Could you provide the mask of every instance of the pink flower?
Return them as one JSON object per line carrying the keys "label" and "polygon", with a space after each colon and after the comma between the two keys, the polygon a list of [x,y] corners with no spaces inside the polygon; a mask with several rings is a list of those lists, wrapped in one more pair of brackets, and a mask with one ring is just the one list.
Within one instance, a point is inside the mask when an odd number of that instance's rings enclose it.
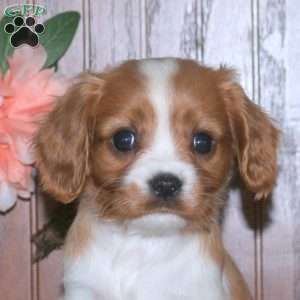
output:
{"label": "pink flower", "polygon": [[47,53],[42,46],[34,48],[28,46],[24,46],[15,50],[12,56],[8,59],[9,69],[3,77],[0,72],[0,211],[5,212],[15,204],[17,196],[24,198],[30,198],[34,189],[34,185],[32,177],[32,165],[34,161],[31,150],[31,139],[37,128],[38,122],[44,113],[50,110],[55,97],[63,94],[65,90],[66,86],[65,82],[57,77],[52,69],[41,70],[47,59]]}

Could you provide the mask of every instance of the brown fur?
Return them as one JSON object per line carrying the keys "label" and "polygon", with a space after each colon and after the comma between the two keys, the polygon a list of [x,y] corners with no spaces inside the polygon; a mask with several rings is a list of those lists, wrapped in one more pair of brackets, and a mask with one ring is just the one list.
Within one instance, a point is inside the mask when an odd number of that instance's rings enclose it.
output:
{"label": "brown fur", "polygon": [[44,190],[62,202],[67,203],[75,199],[79,194],[84,186],[86,177],[89,171],[88,162],[90,138],[92,138],[89,133],[93,132],[93,118],[94,108],[101,96],[102,80],[95,75],[89,74],[82,74],[77,81],[67,92],[64,96],[57,100],[57,105],[42,125],[35,139],[35,150],[36,162],[40,175],[41,184]]}
{"label": "brown fur", "polygon": [[[46,120],[36,138],[36,150],[37,164],[43,188],[62,202],[69,202],[81,195],[81,204],[78,215],[68,237],[67,246],[69,255],[80,255],[89,239],[91,220],[81,215],[84,211],[91,216],[114,219],[120,221],[137,217],[156,211],[176,213],[186,219],[188,223],[187,230],[196,230],[207,233],[208,238],[207,243],[209,253],[224,271],[228,278],[233,300],[250,298],[247,288],[234,264],[223,248],[218,228],[218,217],[223,197],[235,163],[248,189],[259,198],[267,196],[271,191],[276,179],[277,164],[278,131],[264,113],[248,99],[242,89],[235,80],[234,71],[222,68],[216,70],[204,67],[188,60],[178,60],[179,71],[172,80],[173,90],[172,97],[173,109],[171,117],[173,134],[182,159],[192,164],[201,178],[190,197],[189,201],[179,201],[173,207],[163,207],[157,204],[152,196],[146,196],[133,184],[126,187],[120,183],[129,168],[151,143],[156,124],[155,113],[149,101],[145,87],[146,79],[137,71],[137,61],[130,61],[103,74],[86,74],[81,76],[78,81],[57,104],[54,110]],[[111,140],[114,133],[121,128],[131,127],[137,132],[138,146],[134,151],[125,154],[117,152],[112,145]],[[204,131],[214,139],[214,147],[211,153],[204,155],[196,154],[192,148],[191,141],[193,134],[198,131]]]}
{"label": "brown fur", "polygon": [[[272,190],[276,181],[277,171],[277,155],[279,136],[279,131],[272,123],[265,113],[256,105],[250,101],[240,86],[233,81],[232,77],[227,81],[222,82],[220,86],[224,97],[231,126],[232,133],[234,140],[235,149],[240,173],[248,189],[255,194],[256,199],[266,198]],[[232,71],[228,71],[222,70],[222,72],[232,73]]]}
{"label": "brown fur", "polygon": [[[195,186],[193,198],[197,200],[194,206],[186,207],[189,212],[189,217],[194,220],[194,226],[200,227],[207,230],[218,220],[219,209],[223,202],[223,193],[231,175],[231,168],[233,163],[234,155],[232,148],[232,136],[230,130],[229,121],[225,113],[225,105],[218,89],[217,72],[211,69],[204,67],[200,67],[192,61],[181,60],[179,63],[180,69],[174,79],[174,103],[173,120],[174,134],[183,159],[187,160],[195,166],[201,181]],[[191,143],[191,136],[198,131],[202,131],[207,133],[214,139],[214,147],[212,152],[206,155],[200,155],[192,150]],[[186,201],[186,206],[190,203]]]}
{"label": "brown fur", "polygon": [[64,251],[64,256],[69,257],[75,258],[81,256],[84,251],[91,240],[92,235],[92,231],[93,217],[91,221],[91,216],[86,209],[81,209],[76,216],[67,236]]}

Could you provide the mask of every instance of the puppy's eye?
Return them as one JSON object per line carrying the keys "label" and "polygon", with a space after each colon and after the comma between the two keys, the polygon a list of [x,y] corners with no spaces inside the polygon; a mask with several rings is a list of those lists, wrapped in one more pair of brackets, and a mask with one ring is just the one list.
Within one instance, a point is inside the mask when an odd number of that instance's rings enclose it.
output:
{"label": "puppy's eye", "polygon": [[206,154],[210,152],[211,152],[213,145],[213,139],[207,134],[203,132],[197,132],[199,133],[195,133],[193,137],[193,147],[196,152],[200,154]]}
{"label": "puppy's eye", "polygon": [[114,135],[112,139],[112,142],[114,146],[118,151],[123,152],[127,152],[133,150],[134,146],[135,148],[136,140],[136,135],[134,131],[130,129],[123,129],[114,134]]}

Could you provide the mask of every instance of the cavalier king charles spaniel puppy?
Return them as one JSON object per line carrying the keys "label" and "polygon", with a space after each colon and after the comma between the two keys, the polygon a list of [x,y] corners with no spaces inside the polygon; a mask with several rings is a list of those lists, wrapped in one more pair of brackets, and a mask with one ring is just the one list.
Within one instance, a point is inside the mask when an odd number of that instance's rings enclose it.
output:
{"label": "cavalier king charles spaniel puppy", "polygon": [[246,187],[256,199],[265,198],[271,191],[275,183],[277,168],[278,131],[264,112],[249,100],[236,80],[235,71],[222,67],[214,69],[200,65],[192,60],[167,58],[128,61],[101,74],[85,73],[78,78],[45,119],[35,139],[35,147],[37,166],[43,190],[64,204],[78,199],[78,212],[66,238],[64,253],[64,300],[250,300],[251,296],[241,274],[224,248],[220,234],[219,217],[229,183],[234,170],[238,171]]}

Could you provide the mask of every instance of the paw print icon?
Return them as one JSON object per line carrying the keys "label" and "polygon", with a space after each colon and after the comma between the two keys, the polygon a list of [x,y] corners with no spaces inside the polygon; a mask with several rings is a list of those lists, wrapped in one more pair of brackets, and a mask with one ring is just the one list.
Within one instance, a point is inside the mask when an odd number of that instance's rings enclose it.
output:
{"label": "paw print icon", "polygon": [[5,25],[4,29],[6,33],[11,34],[10,41],[12,46],[16,48],[22,45],[22,44],[26,44],[32,47],[38,46],[39,40],[39,35],[44,32],[45,28],[43,24],[36,23],[36,21],[33,17],[29,16],[25,18],[21,16],[18,16],[14,18],[13,22]]}

